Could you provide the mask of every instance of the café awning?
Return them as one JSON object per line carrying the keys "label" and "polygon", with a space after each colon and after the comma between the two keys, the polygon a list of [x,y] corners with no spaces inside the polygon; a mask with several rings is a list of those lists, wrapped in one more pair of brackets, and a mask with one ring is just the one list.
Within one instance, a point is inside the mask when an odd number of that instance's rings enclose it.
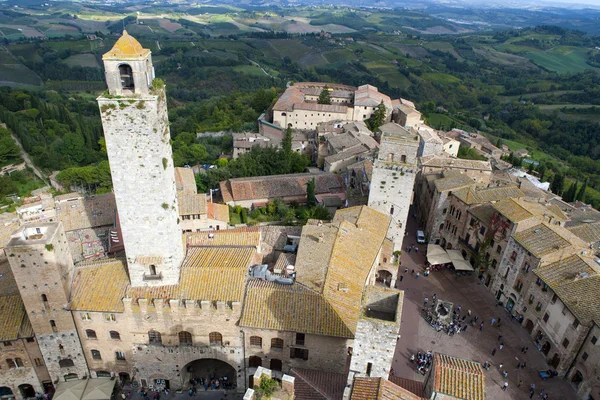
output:
{"label": "caf\u00e9 awning", "polygon": [[428,244],[427,249],[427,261],[432,265],[443,264],[451,262],[451,260],[446,251],[441,246],[433,244]]}
{"label": "caf\u00e9 awning", "polygon": [[59,382],[56,387],[56,391],[52,400],[110,400],[117,380],[115,378],[105,377],[98,377],[100,378],[93,379],[73,380],[65,382]]}
{"label": "caf\u00e9 awning", "polygon": [[60,382],[57,384],[55,393],[52,400],[81,400],[87,384],[88,380],[85,380],[73,380],[65,382]]}
{"label": "caf\u00e9 awning", "polygon": [[455,269],[455,270],[466,271],[474,271],[474,269],[463,257],[460,251],[456,250],[447,250],[447,254],[448,254]]}

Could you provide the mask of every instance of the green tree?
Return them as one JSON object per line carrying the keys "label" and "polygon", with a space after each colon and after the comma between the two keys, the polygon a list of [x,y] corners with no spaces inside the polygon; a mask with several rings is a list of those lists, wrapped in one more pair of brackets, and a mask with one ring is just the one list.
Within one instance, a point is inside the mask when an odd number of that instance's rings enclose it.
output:
{"label": "green tree", "polygon": [[576,195],[575,200],[584,202],[585,194],[588,184],[588,179],[586,179]]}
{"label": "green tree", "polygon": [[329,90],[328,86],[324,86],[318,98],[318,104],[331,104],[330,90]]}
{"label": "green tree", "polygon": [[14,160],[18,159],[20,154],[19,148],[7,130],[0,126],[0,163],[3,163],[7,161]]}
{"label": "green tree", "polygon": [[574,181],[569,188],[565,193],[563,197],[563,201],[570,202],[574,201],[577,194],[577,181]]}
{"label": "green tree", "polygon": [[278,382],[274,379],[268,378],[262,378],[259,385],[254,387],[255,393],[259,399],[270,399],[271,397],[279,386]]}
{"label": "green tree", "polygon": [[546,174],[547,169],[546,165],[544,163],[540,163],[537,168],[537,173],[538,171],[540,181],[543,181],[545,177],[545,172]]}
{"label": "green tree", "polygon": [[292,132],[292,128],[288,127],[286,130],[281,146],[285,156],[288,157],[292,152],[292,139],[293,137]]}
{"label": "green tree", "polygon": [[307,182],[307,205],[308,207],[312,207],[316,204],[315,189],[315,178],[312,178],[311,180]]}
{"label": "green tree", "polygon": [[560,196],[563,192],[564,184],[564,175],[560,173],[556,173],[553,178],[552,182],[551,183],[551,191],[555,194]]}
{"label": "green tree", "polygon": [[374,132],[385,122],[387,115],[387,111],[383,101],[378,105],[378,106],[373,113],[365,122],[369,129]]}
{"label": "green tree", "polygon": [[0,176],[0,197],[3,197],[8,195],[17,193],[18,189],[15,183],[7,176]]}

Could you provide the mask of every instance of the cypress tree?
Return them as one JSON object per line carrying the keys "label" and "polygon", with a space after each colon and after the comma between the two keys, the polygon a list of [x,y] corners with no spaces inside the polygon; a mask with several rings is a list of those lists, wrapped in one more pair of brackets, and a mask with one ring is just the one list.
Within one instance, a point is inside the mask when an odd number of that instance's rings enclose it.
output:
{"label": "cypress tree", "polygon": [[587,188],[588,182],[587,178],[584,182],[583,186],[582,186],[577,194],[574,199],[575,200],[584,202],[585,193]]}

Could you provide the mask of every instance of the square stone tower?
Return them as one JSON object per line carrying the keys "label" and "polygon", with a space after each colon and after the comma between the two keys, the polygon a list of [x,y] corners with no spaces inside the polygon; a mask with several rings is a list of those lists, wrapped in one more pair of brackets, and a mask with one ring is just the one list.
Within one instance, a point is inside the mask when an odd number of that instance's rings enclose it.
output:
{"label": "square stone tower", "polygon": [[103,55],[108,93],[98,98],[117,205],[130,278],[132,286],[158,286],[178,283],[179,268],[184,256],[184,252],[179,224],[174,170],[164,84],[155,80],[150,50],[143,48],[137,40],[125,31],[109,52]]}

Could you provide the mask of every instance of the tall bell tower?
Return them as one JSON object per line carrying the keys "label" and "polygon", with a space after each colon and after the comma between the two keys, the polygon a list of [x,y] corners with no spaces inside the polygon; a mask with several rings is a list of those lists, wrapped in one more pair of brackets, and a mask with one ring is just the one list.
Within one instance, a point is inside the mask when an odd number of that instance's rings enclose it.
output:
{"label": "tall bell tower", "polygon": [[97,99],[99,105],[126,255],[129,274],[132,286],[158,286],[178,283],[179,268],[184,256],[184,252],[179,225],[175,180],[164,84],[155,81],[150,49],[144,49],[136,39],[124,31],[111,50],[103,56],[108,92]]}

